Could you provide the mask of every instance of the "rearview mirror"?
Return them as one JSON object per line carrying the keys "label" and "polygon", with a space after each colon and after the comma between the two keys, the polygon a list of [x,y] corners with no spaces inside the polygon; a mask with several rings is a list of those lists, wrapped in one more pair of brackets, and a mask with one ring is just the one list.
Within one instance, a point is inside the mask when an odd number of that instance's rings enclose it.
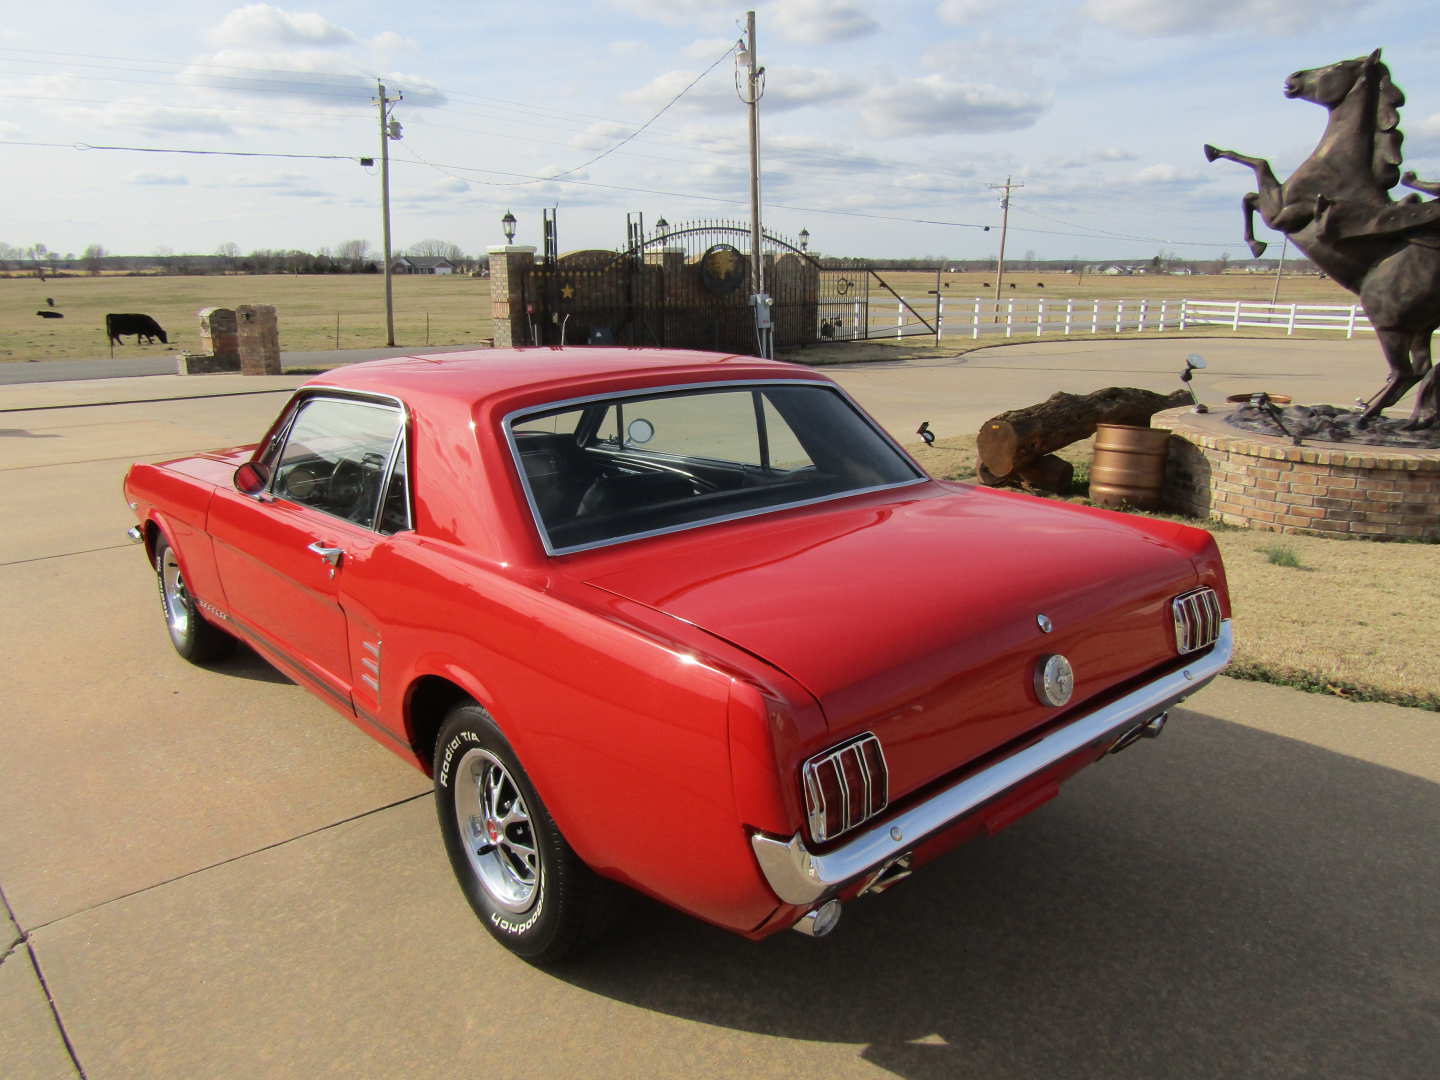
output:
{"label": "rearview mirror", "polygon": [[236,469],[233,478],[234,486],[242,493],[253,496],[259,496],[265,489],[269,481],[268,469],[262,464],[255,462],[247,462]]}

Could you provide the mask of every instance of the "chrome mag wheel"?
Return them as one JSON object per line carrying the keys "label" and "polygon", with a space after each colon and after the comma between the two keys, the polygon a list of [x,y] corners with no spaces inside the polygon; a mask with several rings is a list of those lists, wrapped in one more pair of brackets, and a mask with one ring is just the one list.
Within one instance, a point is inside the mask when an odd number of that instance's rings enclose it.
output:
{"label": "chrome mag wheel", "polygon": [[187,591],[182,573],[173,549],[166,546],[161,556],[160,572],[162,596],[166,619],[172,638],[178,643],[186,641],[190,635],[194,613],[193,603]]}
{"label": "chrome mag wheel", "polygon": [[488,750],[473,747],[464,754],[457,769],[453,792],[456,821],[468,861],[481,886],[496,905],[517,915],[532,908],[542,885],[543,867],[529,811],[520,788],[502,761]]}

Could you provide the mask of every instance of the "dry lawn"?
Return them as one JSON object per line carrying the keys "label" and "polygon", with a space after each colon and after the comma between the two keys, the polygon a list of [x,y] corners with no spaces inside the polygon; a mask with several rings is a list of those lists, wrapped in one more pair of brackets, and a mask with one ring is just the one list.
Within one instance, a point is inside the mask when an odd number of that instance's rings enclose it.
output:
{"label": "dry lawn", "polygon": [[[268,303],[277,306],[282,349],[303,351],[372,347],[385,345],[384,285],[382,275],[99,276],[48,278],[0,278],[0,362],[107,356],[109,346],[103,329],[106,313],[144,313],[153,316],[167,331],[170,343],[137,346],[152,351],[198,350],[198,311],[205,307]],[[470,344],[492,337],[490,280],[458,276],[405,275],[393,277],[397,344],[408,346]],[[38,310],[60,311],[64,319],[38,318]],[[134,338],[126,337],[116,351],[137,349]]]}
{"label": "dry lawn", "polygon": [[[1431,644],[1440,616],[1440,544],[1383,543],[1291,536],[1214,524],[1210,528],[1224,557],[1232,595],[1237,643],[1235,673],[1348,697],[1376,698],[1440,708],[1440,653]],[[907,447],[936,477],[974,481],[976,457],[973,437],[958,437]],[[1089,441],[1072,445],[1059,453],[1077,466],[1077,480],[1084,481],[1092,449]],[[1299,566],[1273,564],[1269,551],[1287,548]]]}

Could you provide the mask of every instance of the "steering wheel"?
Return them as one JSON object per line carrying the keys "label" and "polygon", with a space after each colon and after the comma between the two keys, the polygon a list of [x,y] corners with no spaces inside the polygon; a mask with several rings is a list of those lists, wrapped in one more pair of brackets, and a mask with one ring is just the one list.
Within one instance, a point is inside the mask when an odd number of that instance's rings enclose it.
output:
{"label": "steering wheel", "polygon": [[341,459],[336,464],[330,475],[327,487],[327,501],[332,509],[344,517],[358,521],[357,513],[362,515],[371,508],[367,503],[370,473],[365,462],[352,459]]}

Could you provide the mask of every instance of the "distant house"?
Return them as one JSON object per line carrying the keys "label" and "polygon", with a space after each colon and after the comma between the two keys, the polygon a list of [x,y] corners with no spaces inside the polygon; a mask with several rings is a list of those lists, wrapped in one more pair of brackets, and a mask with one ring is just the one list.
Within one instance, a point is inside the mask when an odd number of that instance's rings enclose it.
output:
{"label": "distant house", "polygon": [[447,275],[455,273],[455,266],[451,261],[443,257],[423,256],[398,256],[392,264],[392,274],[424,274]]}

